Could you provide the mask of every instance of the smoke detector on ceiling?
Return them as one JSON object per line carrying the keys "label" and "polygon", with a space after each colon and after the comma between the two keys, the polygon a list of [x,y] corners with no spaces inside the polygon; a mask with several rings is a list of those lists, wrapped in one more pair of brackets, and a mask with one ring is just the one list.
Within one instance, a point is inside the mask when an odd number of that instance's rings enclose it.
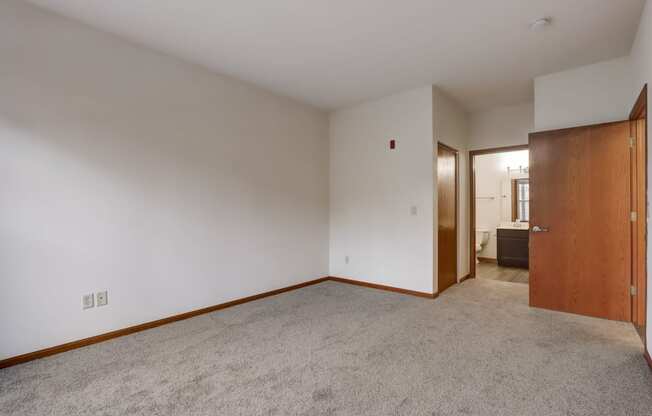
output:
{"label": "smoke detector on ceiling", "polygon": [[537,19],[530,24],[530,30],[535,31],[541,31],[543,30],[551,24],[552,20],[552,18],[548,17],[545,17]]}

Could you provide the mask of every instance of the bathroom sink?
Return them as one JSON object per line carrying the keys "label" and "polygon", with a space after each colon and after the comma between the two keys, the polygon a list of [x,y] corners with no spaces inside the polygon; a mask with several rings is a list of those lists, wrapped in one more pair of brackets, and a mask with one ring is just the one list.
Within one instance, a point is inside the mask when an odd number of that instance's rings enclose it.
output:
{"label": "bathroom sink", "polygon": [[525,222],[503,222],[496,228],[501,229],[513,229],[518,230],[522,229],[526,230],[529,229],[529,223]]}

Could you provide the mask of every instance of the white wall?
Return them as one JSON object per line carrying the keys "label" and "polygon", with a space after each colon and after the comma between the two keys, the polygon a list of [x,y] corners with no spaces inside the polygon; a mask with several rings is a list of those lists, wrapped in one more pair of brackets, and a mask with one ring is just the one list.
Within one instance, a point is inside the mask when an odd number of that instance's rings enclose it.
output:
{"label": "white wall", "polygon": [[[433,190],[432,161],[433,149],[432,88],[427,86],[334,112],[330,118],[330,270],[332,276],[344,277],[418,291],[432,293],[433,247]],[[397,138],[396,150],[389,150],[390,138]],[[418,215],[411,215],[411,206],[416,206]],[[349,263],[344,262],[349,255]]]}
{"label": "white wall", "polygon": [[478,150],[499,147],[528,144],[528,134],[534,130],[534,102],[527,102],[516,105],[500,107],[480,112],[472,113],[470,119],[470,127],[469,150]]}
{"label": "white wall", "polygon": [[[331,209],[330,226],[330,275],[430,293],[437,290],[437,257],[436,234],[437,226],[436,163],[435,140],[459,150],[460,163],[458,249],[458,279],[469,273],[467,152],[468,132],[468,117],[461,107],[435,87],[427,86],[333,112],[330,118],[331,173],[330,194]],[[391,138],[397,138],[397,150],[390,150],[388,143]],[[417,207],[417,215],[410,215],[412,206]]]}
{"label": "white wall", "polygon": [[485,229],[489,231],[489,241],[477,255],[480,257],[497,259],[497,228],[504,219],[501,216],[504,205],[503,196],[507,196],[504,192],[505,190],[502,183],[506,178],[506,172],[501,165],[502,158],[500,154],[494,153],[495,154],[479,155],[475,157],[475,165],[476,179],[475,183],[476,193],[475,215],[476,217],[476,229]]}
{"label": "white wall", "polygon": [[[0,92],[0,359],[324,276],[328,273],[328,115],[163,55],[142,48],[13,0],[0,2]],[[430,215],[408,218],[408,205],[414,203],[428,213],[431,190],[425,182],[414,193],[406,192],[404,209],[392,219],[425,235],[430,227]],[[397,157],[411,152],[429,162],[429,94],[418,138],[410,136],[412,125],[393,133],[402,136]],[[109,306],[83,311],[81,307],[81,295],[104,289],[109,291]],[[430,264],[414,250],[414,262],[424,264],[405,271],[406,277]],[[424,238],[422,251],[429,251],[430,239]],[[400,194],[401,182],[388,183]],[[422,139],[423,146],[413,148],[411,142]],[[416,180],[424,176],[411,171]]]}
{"label": "white wall", "polygon": [[[511,222],[512,212],[512,196],[511,179],[530,177],[527,172],[522,173],[516,169],[520,167],[525,168],[529,166],[528,150],[479,155],[475,157],[476,187],[476,229],[488,229],[490,233],[490,240],[477,255],[481,257],[497,259],[497,227],[504,222]],[[513,169],[508,172],[507,167]]]}
{"label": "white wall", "polygon": [[601,123],[627,119],[632,105],[631,94],[632,67],[628,56],[539,77],[535,78],[535,127],[538,131]]}
{"label": "white wall", "polygon": [[[652,7],[649,2],[646,2],[630,57],[632,68],[632,90],[629,96],[629,107],[633,105],[644,84],[649,84],[648,88],[652,87],[652,44]],[[648,267],[647,304],[647,339],[648,351],[652,343],[652,280],[649,268]],[[652,262],[652,245],[648,239],[647,255],[648,265]],[[652,179],[648,173],[648,199],[652,192]],[[652,136],[650,133],[650,123],[648,123],[648,146]],[[648,159],[648,172],[652,171],[652,160]],[[649,208],[648,210],[648,223],[649,221]],[[648,115],[648,121],[652,120]]]}
{"label": "white wall", "polygon": [[[459,164],[458,171],[458,240],[457,274],[458,281],[469,273],[469,240],[468,163],[469,116],[460,106],[437,87],[433,87],[433,130],[435,140],[459,151],[458,160]],[[438,228],[437,219],[437,191],[435,186],[433,219],[434,231],[434,241],[433,245],[434,255],[433,286],[437,292],[437,232]],[[436,152],[434,152],[433,172],[436,176],[437,164]],[[433,183],[437,183],[435,175]]]}

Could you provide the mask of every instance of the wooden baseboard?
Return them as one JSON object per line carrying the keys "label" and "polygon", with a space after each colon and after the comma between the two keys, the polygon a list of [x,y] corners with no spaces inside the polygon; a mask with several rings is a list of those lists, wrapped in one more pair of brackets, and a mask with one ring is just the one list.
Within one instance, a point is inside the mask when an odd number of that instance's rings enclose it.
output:
{"label": "wooden baseboard", "polygon": [[117,330],[91,337],[28,353],[13,357],[8,358],[0,361],[0,369],[41,358],[105,341],[175,322],[245,303],[305,287],[323,282],[330,279],[327,277],[321,278],[243,298],[212,306],[141,324]]}
{"label": "wooden baseboard", "polygon": [[359,286],[376,289],[394,292],[409,295],[432,299],[436,298],[438,295],[438,293],[433,293],[423,292],[399,288],[356,280],[352,279],[330,276],[328,280]]}
{"label": "wooden baseboard", "polygon": [[249,302],[327,281],[333,281],[389,291],[433,299],[437,294],[421,292],[341,278],[333,277],[324,277],[318,279],[270,291],[188,312],[157,320],[121,329],[83,339],[8,358],[0,361],[0,369],[42,358],[127,335],[175,322]]}
{"label": "wooden baseboard", "polygon": [[470,278],[472,277],[470,276],[472,275],[468,274],[466,275],[460,279],[458,283],[461,283]]}
{"label": "wooden baseboard", "polygon": [[477,257],[478,261],[481,262],[488,263],[492,263],[497,264],[497,259],[495,258],[481,257]]}
{"label": "wooden baseboard", "polygon": [[649,351],[645,350],[644,355],[645,358],[651,370],[652,370],[652,357],[650,355]]}

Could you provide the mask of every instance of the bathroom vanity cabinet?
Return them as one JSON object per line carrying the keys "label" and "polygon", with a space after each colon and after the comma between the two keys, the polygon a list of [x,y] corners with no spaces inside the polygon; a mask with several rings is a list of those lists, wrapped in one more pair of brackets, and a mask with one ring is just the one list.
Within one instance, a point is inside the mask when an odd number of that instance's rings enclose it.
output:
{"label": "bathroom vanity cabinet", "polygon": [[500,266],[525,268],[529,268],[529,229],[502,228],[497,228],[497,261]]}

